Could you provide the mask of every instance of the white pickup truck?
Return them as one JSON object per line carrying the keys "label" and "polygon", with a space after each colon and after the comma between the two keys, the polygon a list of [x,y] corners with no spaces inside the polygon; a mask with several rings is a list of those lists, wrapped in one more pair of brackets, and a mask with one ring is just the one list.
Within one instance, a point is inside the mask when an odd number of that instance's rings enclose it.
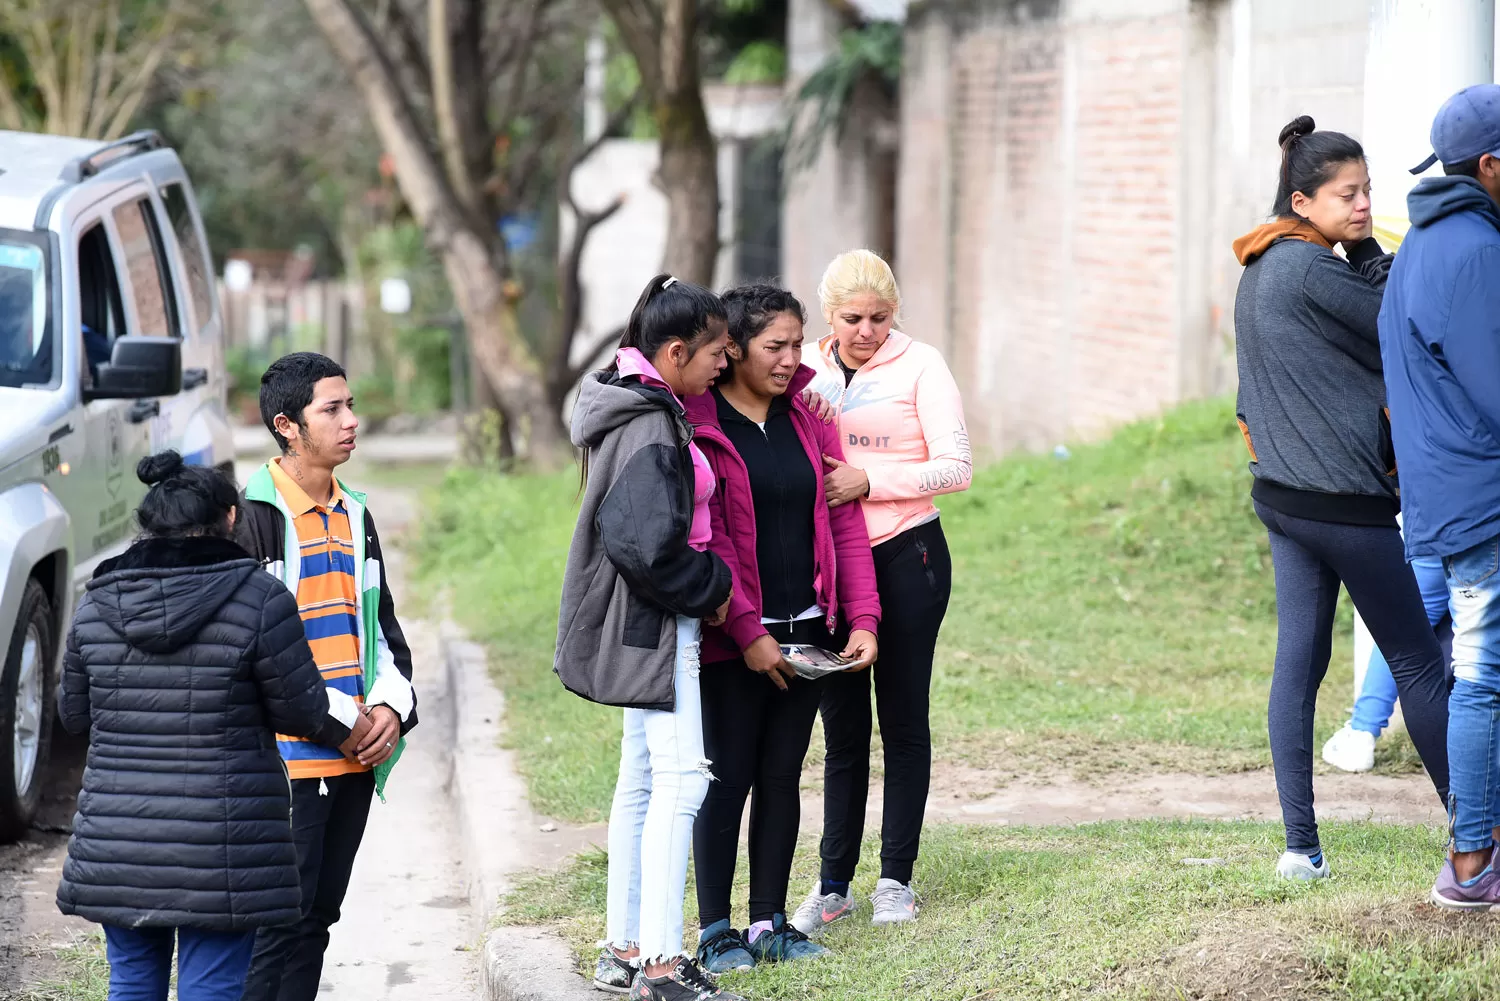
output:
{"label": "white pickup truck", "polygon": [[224,345],[212,265],[190,183],[179,158],[151,131],[109,142],[0,131],[0,841],[15,840],[30,826],[45,778],[60,651],[76,598],[99,561],[121,552],[135,534],[134,511],[145,490],[133,473],[140,457],[170,446],[191,462],[232,469],[233,445],[225,407]]}

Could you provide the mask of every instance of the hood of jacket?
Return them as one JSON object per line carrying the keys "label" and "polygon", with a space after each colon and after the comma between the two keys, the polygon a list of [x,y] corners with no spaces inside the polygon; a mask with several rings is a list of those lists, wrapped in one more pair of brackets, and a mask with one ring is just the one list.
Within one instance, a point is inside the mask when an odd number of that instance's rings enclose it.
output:
{"label": "hood of jacket", "polygon": [[1475,212],[1500,229],[1500,207],[1476,179],[1462,176],[1445,176],[1424,179],[1408,193],[1408,216],[1413,226],[1424,227],[1450,215],[1460,212]]}
{"label": "hood of jacket", "polygon": [[1320,232],[1305,220],[1277,219],[1257,227],[1234,241],[1233,249],[1237,259],[1242,266],[1247,265],[1263,254],[1278,240],[1288,239],[1314,243],[1331,250],[1332,246]]}
{"label": "hood of jacket", "polygon": [[610,432],[649,412],[664,410],[674,414],[681,412],[669,391],[645,384],[635,379],[622,380],[614,370],[591,372],[582,381],[574,408],[570,431],[571,443],[580,448],[596,448]]}
{"label": "hood of jacket", "polygon": [[228,540],[210,537],[175,538],[148,538],[137,542],[119,557],[102,563],[87,588],[105,623],[133,647],[152,654],[169,654],[191,642],[259,565],[243,548]]}

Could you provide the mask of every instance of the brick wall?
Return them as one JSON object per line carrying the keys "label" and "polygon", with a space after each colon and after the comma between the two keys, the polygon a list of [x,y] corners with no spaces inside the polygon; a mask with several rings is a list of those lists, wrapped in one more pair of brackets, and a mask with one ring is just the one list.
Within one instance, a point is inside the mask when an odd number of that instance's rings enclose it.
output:
{"label": "brick wall", "polygon": [[1239,270],[1228,250],[1231,239],[1259,220],[1274,182],[1274,132],[1294,114],[1306,109],[1332,128],[1357,131],[1365,8],[1359,0],[1009,0],[926,0],[909,11],[903,83],[897,250],[907,332],[944,348],[965,395],[973,441],[991,451],[1046,447],[1071,437],[1089,437],[1183,399],[1232,387],[1232,303]]}

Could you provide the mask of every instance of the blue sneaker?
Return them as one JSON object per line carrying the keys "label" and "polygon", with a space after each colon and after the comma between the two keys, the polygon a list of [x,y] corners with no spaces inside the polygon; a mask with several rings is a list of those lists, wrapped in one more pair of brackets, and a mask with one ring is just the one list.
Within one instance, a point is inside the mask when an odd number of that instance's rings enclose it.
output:
{"label": "blue sneaker", "polygon": [[749,950],[757,962],[787,962],[806,959],[814,959],[829,955],[829,950],[809,940],[805,934],[787,922],[785,914],[779,913],[772,917],[772,930],[763,933],[749,944]]}
{"label": "blue sneaker", "polygon": [[732,928],[728,919],[722,919],[701,930],[697,955],[698,963],[709,972],[715,974],[752,969],[756,962],[741,933]]}

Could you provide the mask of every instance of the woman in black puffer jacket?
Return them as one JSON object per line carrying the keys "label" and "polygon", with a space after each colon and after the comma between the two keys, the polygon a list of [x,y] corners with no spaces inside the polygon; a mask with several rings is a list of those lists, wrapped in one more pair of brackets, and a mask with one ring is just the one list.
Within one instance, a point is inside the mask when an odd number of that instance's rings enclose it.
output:
{"label": "woman in black puffer jacket", "polygon": [[239,1001],[257,927],[294,923],[300,915],[300,893],[290,818],[289,784],[273,736],[278,732],[347,747],[352,733],[329,715],[326,688],[310,652],[294,597],[230,539],[237,495],[227,478],[212,469],[186,466],[175,452],[144,458],[136,472],[151,487],[137,514],[144,536],[120,557],[101,564],[77,609],[67,644],[59,699],[62,723],[71,733],[90,732],[87,765],[58,896],[60,910],[104,925],[111,971],[110,1001],[166,1001],[175,936],[179,958],[179,997],[185,1001]]}

